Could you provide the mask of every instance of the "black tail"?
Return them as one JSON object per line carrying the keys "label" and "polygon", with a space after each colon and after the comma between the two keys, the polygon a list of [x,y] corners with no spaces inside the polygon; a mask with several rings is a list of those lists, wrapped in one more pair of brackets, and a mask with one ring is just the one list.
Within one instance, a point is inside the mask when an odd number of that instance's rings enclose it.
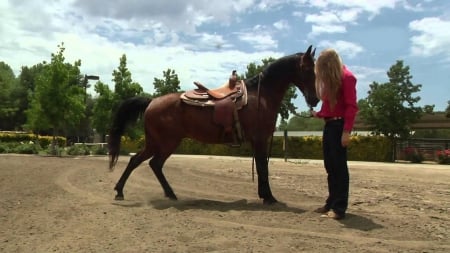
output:
{"label": "black tail", "polygon": [[121,138],[127,126],[131,123],[136,121],[146,109],[150,102],[151,102],[151,98],[139,97],[134,97],[125,100],[120,104],[114,116],[112,123],[111,129],[110,129],[108,145],[109,151],[109,168],[112,170],[117,162],[120,150]]}

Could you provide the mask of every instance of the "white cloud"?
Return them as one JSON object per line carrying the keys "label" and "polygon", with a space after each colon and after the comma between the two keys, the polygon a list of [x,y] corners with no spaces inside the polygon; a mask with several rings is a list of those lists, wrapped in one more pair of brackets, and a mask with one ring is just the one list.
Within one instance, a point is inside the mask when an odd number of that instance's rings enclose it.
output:
{"label": "white cloud", "polygon": [[321,9],[328,9],[335,8],[339,9],[344,8],[357,8],[361,9],[366,12],[373,14],[378,14],[382,8],[393,8],[399,3],[404,3],[404,0],[379,0],[375,1],[371,0],[348,0],[344,1],[340,0],[310,0],[309,3],[313,6],[317,7]]}
{"label": "white cloud", "polygon": [[[320,13],[313,13],[305,15],[305,22],[312,23],[312,30],[308,36],[311,37],[315,37],[321,34],[328,33],[326,34],[337,33],[346,33],[347,29],[346,26],[350,24],[356,25],[359,18],[365,13],[369,20],[380,13],[381,9],[386,8],[394,8],[399,3],[407,4],[401,0],[379,0],[375,1],[365,0],[348,0],[344,1],[340,0],[308,0],[309,5],[318,9]],[[299,16],[298,14],[294,13],[294,15]]]}
{"label": "white cloud", "polygon": [[252,45],[255,49],[260,50],[276,49],[278,46],[277,41],[274,40],[270,34],[266,33],[252,33],[254,34],[248,33],[243,33],[239,35],[239,39],[248,43]]}
{"label": "white cloud", "polygon": [[[370,73],[372,66],[379,64],[386,58],[386,53],[366,41],[370,38],[356,36],[360,29],[352,29],[363,20],[366,29],[378,29],[378,20],[364,21],[378,15],[383,15],[386,9],[397,8],[406,19],[413,9],[415,16],[424,18],[410,23],[409,28],[414,35],[411,39],[411,55],[425,57],[434,55],[449,58],[449,20],[431,16],[439,14],[445,18],[450,10],[435,2],[418,1],[400,0],[381,0],[377,1],[359,0],[240,0],[234,1],[212,0],[154,0],[150,1],[132,0],[83,0],[51,1],[36,0],[32,1],[0,1],[0,53],[0,59],[12,67],[17,76],[21,66],[31,66],[45,60],[49,62],[51,53],[56,52],[58,43],[65,42],[67,62],[82,59],[81,73],[99,75],[102,81],[111,85],[112,71],[117,68],[121,55],[126,54],[133,79],[141,84],[146,92],[153,92],[153,77],[162,78],[162,71],[172,67],[180,77],[182,89],[192,88],[192,81],[198,80],[209,86],[220,84],[228,78],[231,70],[236,69],[242,74],[248,64],[269,57],[278,57],[299,49],[295,44],[337,48],[346,63],[366,65],[366,69],[353,67],[362,83]],[[434,65],[435,57],[423,60]],[[314,38],[303,36],[309,32]],[[328,40],[317,44],[325,36]],[[368,76],[368,81],[379,80]],[[370,54],[369,61],[362,60]],[[437,85],[444,82],[437,80]],[[436,74],[437,78],[445,79]]]}
{"label": "white cloud", "polygon": [[444,20],[437,17],[430,17],[410,22],[409,29],[420,34],[412,36],[410,40],[412,44],[411,47],[411,54],[414,56],[426,57],[431,56],[442,56],[443,60],[450,61],[450,21]]}
{"label": "white cloud", "polygon": [[286,30],[290,28],[290,26],[287,20],[280,20],[276,22],[272,25],[277,29],[280,30]]}
{"label": "white cloud", "polygon": [[273,39],[270,29],[263,25],[257,25],[250,31],[240,32],[236,33],[239,40],[245,42],[249,44],[254,48],[258,50],[265,50],[274,49],[278,48],[278,43],[277,41]]}
{"label": "white cloud", "polygon": [[318,24],[325,23],[325,24],[336,23],[340,21],[340,20],[335,13],[327,11],[323,11],[319,13],[321,14],[310,14],[306,15],[305,20],[305,22],[316,23],[320,23]]}
{"label": "white cloud", "polygon": [[319,42],[318,46],[324,48],[334,48],[340,55],[343,59],[345,62],[345,58],[349,58],[350,59],[355,57],[359,54],[363,52],[364,52],[364,48],[359,45],[355,43],[340,40],[333,42],[326,40]]}
{"label": "white cloud", "polygon": [[324,33],[344,33],[347,31],[345,26],[341,25],[323,24],[319,24],[321,25],[312,25],[312,29],[310,34],[308,35],[313,37]]}
{"label": "white cloud", "polygon": [[182,0],[173,0],[169,1],[165,0],[139,1],[141,0],[76,0],[74,4],[80,11],[88,16],[121,20],[133,25],[137,29],[148,23],[156,23],[163,24],[168,29],[180,32],[185,32],[190,33],[195,32],[197,27],[203,24],[211,22],[216,22],[222,24],[228,24],[238,17],[242,13],[254,5],[254,0],[222,1],[224,0],[192,0],[188,1]]}
{"label": "white cloud", "polygon": [[348,66],[348,67],[353,73],[357,79],[357,98],[360,99],[367,97],[367,94],[370,89],[370,84],[371,84],[375,81],[380,83],[385,82],[387,78],[386,75],[386,70],[376,68],[361,66],[355,66],[351,65],[353,66]]}

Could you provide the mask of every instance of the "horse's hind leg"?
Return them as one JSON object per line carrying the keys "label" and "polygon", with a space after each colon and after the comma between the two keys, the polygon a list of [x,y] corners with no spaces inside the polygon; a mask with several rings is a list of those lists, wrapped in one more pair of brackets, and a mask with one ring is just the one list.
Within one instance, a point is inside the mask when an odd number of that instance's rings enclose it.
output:
{"label": "horse's hind leg", "polygon": [[169,155],[165,156],[156,155],[149,161],[149,165],[152,169],[154,173],[161,185],[164,191],[166,197],[173,200],[177,200],[177,198],[168,182],[165,177],[162,170],[165,162]]}
{"label": "horse's hind leg", "polygon": [[124,198],[123,189],[126,182],[128,178],[131,174],[133,170],[139,166],[142,162],[148,159],[151,155],[149,151],[145,149],[145,150],[142,151],[131,157],[129,162],[125,170],[120,178],[117,183],[114,189],[117,193],[115,197],[115,200],[123,200]]}

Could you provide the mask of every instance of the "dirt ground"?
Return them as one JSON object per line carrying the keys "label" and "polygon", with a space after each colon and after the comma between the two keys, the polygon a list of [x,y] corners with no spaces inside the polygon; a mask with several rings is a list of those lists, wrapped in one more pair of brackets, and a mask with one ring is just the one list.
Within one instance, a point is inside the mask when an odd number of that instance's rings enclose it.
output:
{"label": "dirt ground", "polygon": [[266,207],[257,196],[257,184],[252,181],[251,159],[245,158],[194,156],[173,156],[166,162],[165,173],[179,200],[173,201],[164,198],[162,189],[146,163],[135,170],[125,187],[125,201],[115,201],[113,188],[128,161],[129,157],[121,157],[114,171],[109,173],[106,157],[63,158],[16,155],[0,155],[0,252],[360,252],[450,252],[450,166],[349,162],[351,177],[349,210],[346,220],[337,221],[321,217],[312,210],[322,205],[326,195],[326,176],[320,160],[291,160],[287,162],[277,159],[270,160],[270,176],[273,194],[282,203]]}

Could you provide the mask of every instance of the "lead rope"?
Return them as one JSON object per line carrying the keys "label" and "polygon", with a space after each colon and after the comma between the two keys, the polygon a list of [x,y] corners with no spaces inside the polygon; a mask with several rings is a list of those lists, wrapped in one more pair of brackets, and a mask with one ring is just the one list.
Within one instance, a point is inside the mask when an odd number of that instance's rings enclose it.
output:
{"label": "lead rope", "polygon": [[[259,118],[259,112],[260,106],[259,108],[260,100],[260,86],[262,75],[263,75],[262,72],[258,75],[258,81],[257,98],[257,115]],[[254,182],[255,172],[254,174],[255,160],[255,145],[253,148],[252,169],[252,182]]]}

